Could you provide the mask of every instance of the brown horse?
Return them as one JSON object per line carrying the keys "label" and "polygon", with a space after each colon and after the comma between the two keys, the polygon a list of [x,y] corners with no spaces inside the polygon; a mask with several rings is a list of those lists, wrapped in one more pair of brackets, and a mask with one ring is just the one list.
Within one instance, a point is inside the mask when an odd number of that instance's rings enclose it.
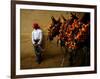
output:
{"label": "brown horse", "polygon": [[[53,16],[52,19],[52,23],[53,23],[50,29],[51,30],[50,33],[49,37],[51,37],[53,41],[53,37],[54,39],[57,35],[57,44],[58,44],[60,40],[60,46],[63,47],[70,49],[71,49],[72,52],[70,56],[72,57],[70,57],[71,65],[73,61],[76,53],[77,52],[77,48],[78,50],[81,46],[83,49],[85,45],[89,46],[89,40],[90,42],[89,38],[90,34],[89,36],[89,25],[88,21],[89,23],[89,18],[90,16],[86,13],[83,18],[79,21],[78,16],[77,18],[76,14],[71,13],[71,19],[67,19],[63,16],[61,14],[61,16],[63,20],[62,24],[60,21],[61,20],[55,20]],[[87,20],[84,20],[85,19]]]}

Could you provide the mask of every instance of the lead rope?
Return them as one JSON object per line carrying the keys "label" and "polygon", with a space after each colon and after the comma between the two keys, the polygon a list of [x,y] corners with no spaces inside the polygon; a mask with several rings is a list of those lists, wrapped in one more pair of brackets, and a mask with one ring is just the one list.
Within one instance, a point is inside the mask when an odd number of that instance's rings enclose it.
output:
{"label": "lead rope", "polygon": [[62,56],[62,60],[60,66],[63,67],[64,66],[65,56],[65,51],[63,47],[62,50],[64,54]]}

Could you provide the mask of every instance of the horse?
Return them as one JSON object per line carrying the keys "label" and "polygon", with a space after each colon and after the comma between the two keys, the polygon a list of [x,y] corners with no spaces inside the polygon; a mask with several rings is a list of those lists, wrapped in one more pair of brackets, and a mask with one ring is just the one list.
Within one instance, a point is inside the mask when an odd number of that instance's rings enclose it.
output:
{"label": "horse", "polygon": [[55,36],[59,35],[59,33],[60,27],[62,23],[60,22],[60,18],[59,18],[56,20],[52,15],[51,20],[52,18],[52,23],[50,25],[48,29],[48,38],[46,38],[50,41],[52,41],[54,37],[57,37]]}
{"label": "horse", "polygon": [[[70,59],[68,60],[72,63],[69,64],[72,65],[73,63],[73,59],[74,61],[76,56],[75,55],[77,54],[77,50],[81,49],[80,48],[84,49],[85,43],[88,47],[89,45],[88,46],[89,42],[89,37],[88,39],[89,35],[89,23],[85,22],[84,19],[84,18],[88,17],[86,13],[85,15],[79,22],[79,19],[76,14],[71,13],[71,19],[66,19],[62,14],[61,17],[63,20],[63,22],[61,22],[59,18],[57,21],[54,17],[50,17],[52,18],[52,23],[53,23],[50,29],[51,31],[49,36],[51,36],[48,38],[52,38],[53,41],[53,38],[57,37],[57,46],[60,40],[60,46],[65,48],[65,50],[66,48],[68,52],[72,52],[70,54]],[[86,20],[89,21],[89,20],[90,19]],[[82,21],[84,22],[81,22]]]}

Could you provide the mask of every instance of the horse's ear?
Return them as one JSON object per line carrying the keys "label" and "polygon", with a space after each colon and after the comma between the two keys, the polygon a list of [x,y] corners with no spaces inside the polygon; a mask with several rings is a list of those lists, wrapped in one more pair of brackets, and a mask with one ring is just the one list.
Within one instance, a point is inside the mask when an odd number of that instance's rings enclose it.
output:
{"label": "horse's ear", "polygon": [[61,16],[64,21],[66,21],[66,19],[62,14]]}
{"label": "horse's ear", "polygon": [[72,18],[74,15],[71,11],[71,14],[70,12]]}
{"label": "horse's ear", "polygon": [[52,19],[55,17],[51,16],[51,20]]}
{"label": "horse's ear", "polygon": [[60,16],[57,21],[58,22],[60,22]]}
{"label": "horse's ear", "polygon": [[75,15],[76,16],[77,16],[76,12]]}
{"label": "horse's ear", "polygon": [[52,16],[51,15],[52,22],[56,23],[56,19]]}

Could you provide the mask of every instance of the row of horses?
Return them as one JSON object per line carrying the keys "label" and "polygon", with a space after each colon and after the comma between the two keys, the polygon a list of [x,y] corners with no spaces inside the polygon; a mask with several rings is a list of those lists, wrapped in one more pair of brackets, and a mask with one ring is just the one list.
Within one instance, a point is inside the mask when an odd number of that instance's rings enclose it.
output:
{"label": "row of horses", "polygon": [[[66,19],[62,14],[60,19],[60,16],[57,21],[53,16],[51,17],[52,21],[52,22],[48,29],[48,40],[52,41],[54,38],[57,38],[57,45],[61,44],[60,45],[60,46],[65,48],[66,49],[71,49],[69,50],[74,51],[74,53],[75,55],[77,51],[75,51],[80,49],[81,48],[85,48],[83,47],[89,48],[90,42],[90,17],[89,13],[84,13],[84,15],[81,19],[75,14],[71,13],[70,19]],[[71,56],[72,56],[73,53],[73,52],[72,51]],[[72,57],[71,58],[71,63],[72,61]],[[63,21],[60,20],[62,19]]]}

